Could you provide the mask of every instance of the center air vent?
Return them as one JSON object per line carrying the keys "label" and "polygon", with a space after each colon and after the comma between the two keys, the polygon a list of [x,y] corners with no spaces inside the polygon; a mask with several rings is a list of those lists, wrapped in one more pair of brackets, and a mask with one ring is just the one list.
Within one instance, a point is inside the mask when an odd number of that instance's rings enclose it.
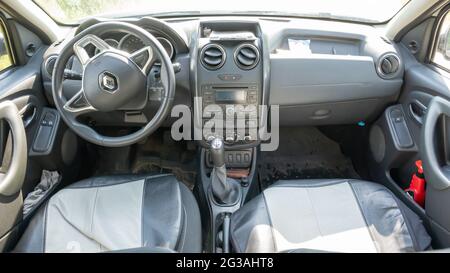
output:
{"label": "center air vent", "polygon": [[216,70],[223,66],[225,62],[226,58],[226,54],[223,48],[220,46],[216,44],[209,44],[204,47],[201,52],[200,56],[201,62],[205,68],[206,68],[210,70]]}
{"label": "center air vent", "polygon": [[380,60],[378,66],[378,73],[379,71],[381,77],[386,78],[394,77],[399,70],[400,68],[400,61],[399,57],[395,54],[387,54],[380,58]]}
{"label": "center air vent", "polygon": [[258,64],[260,57],[260,55],[258,49],[254,45],[248,44],[244,44],[239,46],[236,50],[234,56],[235,62],[239,68],[246,70],[249,70],[253,68]]}

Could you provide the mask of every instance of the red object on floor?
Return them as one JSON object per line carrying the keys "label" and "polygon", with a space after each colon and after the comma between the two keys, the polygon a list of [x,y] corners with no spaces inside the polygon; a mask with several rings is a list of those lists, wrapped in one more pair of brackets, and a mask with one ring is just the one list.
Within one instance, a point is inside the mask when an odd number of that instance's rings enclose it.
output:
{"label": "red object on floor", "polygon": [[418,159],[415,163],[417,169],[415,173],[412,177],[409,188],[405,189],[406,193],[410,195],[414,200],[417,203],[422,207],[426,206],[425,205],[425,196],[426,192],[425,188],[426,182],[424,178],[423,168],[422,165],[422,161]]}

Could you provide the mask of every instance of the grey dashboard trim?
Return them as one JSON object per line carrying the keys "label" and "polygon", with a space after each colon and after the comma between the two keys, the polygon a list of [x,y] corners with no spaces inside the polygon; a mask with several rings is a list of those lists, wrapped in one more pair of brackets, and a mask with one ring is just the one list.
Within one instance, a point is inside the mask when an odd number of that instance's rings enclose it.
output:
{"label": "grey dashboard trim", "polygon": [[399,92],[402,83],[402,79],[388,80],[384,80],[380,78],[375,70],[375,66],[372,58],[364,56],[325,56],[321,55],[304,57],[288,57],[271,55],[271,89],[270,104],[289,105],[334,102],[361,99],[376,98],[394,95]]}
{"label": "grey dashboard trim", "polygon": [[[361,118],[374,117],[381,114],[382,108],[392,103],[398,98],[403,81],[404,65],[392,79],[383,79],[377,72],[377,65],[382,57],[387,54],[398,54],[402,63],[404,56],[400,55],[396,44],[382,37],[379,29],[369,25],[344,22],[335,22],[311,19],[226,16],[216,17],[182,18],[173,18],[165,20],[164,25],[177,28],[177,33],[185,42],[186,52],[180,55],[186,57],[186,64],[189,63],[188,78],[177,76],[177,80],[187,80],[181,84],[190,90],[191,97],[176,95],[180,99],[176,102],[192,106],[193,98],[200,94],[197,72],[203,68],[198,66],[198,49],[200,37],[200,26],[205,23],[218,22],[225,27],[225,23],[248,25],[257,25],[261,43],[262,83],[262,102],[267,105],[276,104],[280,105],[280,118],[283,119],[283,108],[289,107],[290,116],[322,109],[319,105],[325,105],[331,113],[338,111],[338,118],[329,121],[334,124],[346,124],[354,122],[354,118],[345,118],[358,114]],[[289,37],[300,38],[312,38],[322,41],[315,50],[321,52],[328,46],[337,45],[338,53],[319,54],[315,53],[308,56],[282,55],[277,52]],[[133,23],[156,20],[149,17],[139,19],[121,19]],[[357,107],[358,111],[349,113],[341,112],[346,108]],[[317,123],[313,120],[308,120],[314,124],[327,124],[326,119]],[[200,126],[201,122],[194,117],[194,126]],[[93,20],[84,24],[88,25],[101,20]],[[358,103],[365,103],[368,107],[364,108]],[[300,119],[295,125],[303,124]],[[346,55],[345,47],[350,48]],[[51,54],[58,53],[53,50]],[[291,121],[296,121],[294,116]]]}

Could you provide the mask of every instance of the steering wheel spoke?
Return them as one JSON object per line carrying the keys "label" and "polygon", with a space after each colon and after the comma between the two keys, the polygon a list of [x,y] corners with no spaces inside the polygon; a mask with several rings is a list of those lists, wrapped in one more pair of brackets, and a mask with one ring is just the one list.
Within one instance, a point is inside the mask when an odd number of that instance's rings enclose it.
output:
{"label": "steering wheel spoke", "polygon": [[146,75],[149,73],[152,66],[155,63],[156,59],[151,46],[147,46],[131,54],[129,58],[138,65],[141,70]]}
{"label": "steering wheel spoke", "polygon": [[108,45],[105,41],[97,36],[92,34],[88,34],[82,38],[73,45],[73,49],[75,54],[78,58],[84,68],[88,63],[89,63],[94,56],[90,56],[90,55],[86,49],[87,46],[91,45],[93,46],[101,52],[112,49],[112,47]]}
{"label": "steering wheel spoke", "polygon": [[94,107],[90,105],[85,95],[84,90],[80,90],[80,91],[64,104],[63,108],[67,111],[71,113],[76,116],[96,111]]}

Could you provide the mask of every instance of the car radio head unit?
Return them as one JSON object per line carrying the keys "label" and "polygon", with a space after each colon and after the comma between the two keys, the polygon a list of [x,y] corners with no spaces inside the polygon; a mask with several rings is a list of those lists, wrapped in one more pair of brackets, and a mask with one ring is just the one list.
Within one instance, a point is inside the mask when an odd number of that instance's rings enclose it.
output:
{"label": "car radio head unit", "polygon": [[[217,137],[222,137],[228,145],[236,143],[249,143],[257,139],[257,136],[250,131],[258,128],[258,115],[259,95],[258,84],[238,84],[232,85],[228,84],[224,85],[216,84],[207,84],[201,86],[202,94],[202,100],[203,108],[205,111],[202,116],[204,125],[210,121],[211,113],[218,110],[208,109],[208,105],[218,105],[222,110],[226,119],[224,125],[225,126],[224,135],[220,135]],[[244,128],[244,132],[239,131]],[[205,139],[209,139],[209,137],[205,137]]]}
{"label": "car radio head unit", "polygon": [[256,84],[249,84],[247,85],[236,86],[216,85],[203,85],[202,88],[203,102],[204,106],[212,104],[223,105],[232,104],[258,105],[258,89]]}
{"label": "car radio head unit", "polygon": [[247,101],[247,90],[233,90],[227,89],[229,90],[216,90],[215,93],[215,102],[219,104],[245,104]]}

